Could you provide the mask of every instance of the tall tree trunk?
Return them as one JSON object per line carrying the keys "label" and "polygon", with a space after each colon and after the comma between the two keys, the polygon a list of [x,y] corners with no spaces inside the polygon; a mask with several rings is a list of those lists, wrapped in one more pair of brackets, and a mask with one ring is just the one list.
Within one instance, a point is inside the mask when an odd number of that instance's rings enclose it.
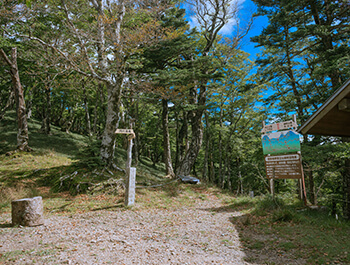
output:
{"label": "tall tree trunk", "polygon": [[31,89],[30,89],[28,94],[29,100],[29,102],[27,99],[27,103],[29,104],[26,105],[27,113],[27,118],[29,121],[32,115],[32,100],[33,96],[32,95],[33,93]]}
{"label": "tall tree trunk", "polygon": [[133,116],[135,120],[134,122],[134,126],[133,126],[135,134],[134,142],[134,146],[133,150],[134,154],[134,163],[137,167],[139,160],[140,153],[139,155],[140,147],[140,140],[138,128],[139,112],[139,103],[137,99],[134,103],[134,112]]}
{"label": "tall tree trunk", "polygon": [[11,54],[11,61],[2,49],[0,49],[0,53],[10,68],[10,72],[15,93],[16,106],[17,110],[17,121],[18,125],[17,142],[17,149],[21,151],[31,151],[31,149],[28,145],[28,126],[27,121],[25,101],[24,97],[23,88],[20,81],[19,73],[17,63],[17,49],[12,47]]}
{"label": "tall tree trunk", "polygon": [[223,171],[223,163],[222,159],[223,155],[222,141],[222,137],[223,115],[223,106],[221,106],[220,111],[219,128],[220,126],[219,135],[219,171],[219,175],[218,177],[220,182],[219,185],[222,188],[224,188],[224,175],[222,171]]}
{"label": "tall tree trunk", "polygon": [[[189,115],[191,122],[191,126],[192,134],[191,141],[189,147],[184,156],[184,157],[180,163],[178,170],[178,175],[189,175],[193,166],[196,161],[199,152],[202,145],[203,137],[203,129],[202,118],[205,107],[206,99],[206,82],[204,81],[198,88],[196,84],[190,91],[190,104],[197,105],[197,109],[189,111],[188,115]],[[199,89],[199,95],[196,94]]]}
{"label": "tall tree trunk", "polygon": [[180,127],[179,124],[179,116],[180,115],[176,114],[177,125],[177,134],[176,149],[175,169],[176,174],[179,175],[179,169],[181,161],[184,159],[184,155],[188,149],[188,121],[186,112],[183,112],[183,122],[182,124],[180,129],[178,129]]}
{"label": "tall tree trunk", "polygon": [[177,174],[186,176],[190,174],[192,168],[195,162],[200,149],[202,144],[203,134],[203,126],[201,121],[203,110],[198,110],[194,112],[194,117],[192,117],[191,125],[192,129],[192,136],[190,145],[184,157],[179,166]]}
{"label": "tall tree trunk", "polygon": [[168,119],[168,102],[166,99],[162,99],[163,112],[162,113],[163,136],[164,158],[164,162],[166,167],[166,170],[167,174],[174,178],[175,176],[172,164],[171,155],[170,138],[169,134]]}
{"label": "tall tree trunk", "polygon": [[2,110],[1,109],[0,116],[0,121],[2,120],[8,108],[13,106],[14,102],[14,92],[12,88],[11,88],[9,96],[6,104]]}
{"label": "tall tree trunk", "polygon": [[[344,194],[343,199],[344,197],[343,212],[345,214],[343,214],[346,219],[350,220],[350,158],[345,158],[344,164],[345,162],[345,168],[343,174],[343,186]],[[342,141],[345,142],[350,142],[350,138],[346,137],[342,137]]]}
{"label": "tall tree trunk", "polygon": [[46,87],[45,92],[46,99],[45,97],[46,103],[44,107],[43,105],[43,115],[44,115],[42,123],[41,131],[49,135],[51,131],[50,125],[51,115],[51,100],[50,91],[50,87]]}
{"label": "tall tree trunk", "polygon": [[309,174],[309,181],[310,197],[311,202],[313,205],[317,205],[317,199],[315,191],[314,180],[313,175],[313,171],[314,170],[310,169]]}
{"label": "tall tree trunk", "polygon": [[123,77],[119,77],[116,84],[108,83],[106,82],[107,91],[108,95],[107,105],[106,122],[105,128],[102,136],[101,149],[100,148],[101,154],[101,158],[104,163],[108,166],[112,166],[113,162],[115,147],[115,142],[116,136],[115,132],[119,125],[119,110],[121,99],[122,85],[123,81]]}
{"label": "tall tree trunk", "polygon": [[86,116],[87,132],[89,136],[92,136],[91,124],[90,113],[89,115],[88,101],[86,92],[85,81],[83,77],[82,82],[83,97],[84,103],[84,107]]}
{"label": "tall tree trunk", "polygon": [[204,159],[202,175],[204,180],[208,181],[209,180],[208,175],[209,162],[208,164],[209,157],[210,139],[210,129],[209,116],[207,111],[206,110],[204,114],[205,116],[206,127],[205,134],[205,155]]}

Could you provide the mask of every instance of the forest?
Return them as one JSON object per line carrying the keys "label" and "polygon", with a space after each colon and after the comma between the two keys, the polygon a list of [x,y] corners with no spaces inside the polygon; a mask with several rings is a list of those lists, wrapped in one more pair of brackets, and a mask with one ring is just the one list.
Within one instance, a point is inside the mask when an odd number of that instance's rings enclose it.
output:
{"label": "forest", "polygon": [[[32,152],[27,122],[31,120],[41,120],[40,134],[50,137],[53,125],[68,134],[75,133],[88,137],[84,160],[91,172],[97,168],[119,169],[123,167],[116,158],[120,149],[126,149],[127,142],[124,136],[115,134],[116,128],[133,129],[135,133],[133,152],[133,166],[137,166],[144,157],[149,158],[153,166],[164,162],[166,174],[172,177],[189,175],[237,194],[265,194],[269,192],[261,141],[262,121],[268,124],[289,120],[293,114],[297,114],[297,123],[301,126],[350,76],[350,5],[348,0],[253,0],[256,8],[247,19],[242,17],[241,1],[227,0],[212,1],[196,0],[187,3],[175,0],[158,1],[96,0],[79,0],[75,1],[55,0],[40,1],[32,0],[2,0],[0,7],[0,122],[13,110],[17,110],[17,150]],[[350,138],[303,135],[301,148],[308,199],[311,204],[327,206],[332,214],[350,219]],[[255,18],[265,16],[269,21],[260,34],[250,39],[261,50],[253,61],[242,48],[243,40],[254,26]],[[299,193],[295,180],[280,180],[275,183],[276,193]],[[230,21],[235,21],[234,31],[227,37],[221,30]],[[190,9],[197,22],[197,27],[191,27],[186,12]]]}

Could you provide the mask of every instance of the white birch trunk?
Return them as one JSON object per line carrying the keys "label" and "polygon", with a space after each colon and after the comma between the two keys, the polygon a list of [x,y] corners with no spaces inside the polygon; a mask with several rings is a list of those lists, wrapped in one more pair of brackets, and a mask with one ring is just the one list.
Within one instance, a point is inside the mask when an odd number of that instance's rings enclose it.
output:
{"label": "white birch trunk", "polygon": [[106,125],[102,136],[101,151],[101,157],[103,162],[108,166],[112,165],[114,156],[116,135],[115,132],[118,127],[119,123],[119,111],[121,98],[122,86],[122,77],[116,84],[106,83],[108,95],[107,104]]}

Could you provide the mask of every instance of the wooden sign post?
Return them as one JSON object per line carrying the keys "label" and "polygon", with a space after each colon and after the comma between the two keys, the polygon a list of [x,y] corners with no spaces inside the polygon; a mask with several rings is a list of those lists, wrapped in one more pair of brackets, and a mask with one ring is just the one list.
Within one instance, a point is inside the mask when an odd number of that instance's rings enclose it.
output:
{"label": "wooden sign post", "polygon": [[136,168],[132,167],[131,168],[132,157],[132,153],[133,139],[135,138],[135,134],[133,130],[134,129],[117,129],[115,133],[118,134],[128,134],[128,146],[127,150],[126,169],[126,183],[125,202],[125,206],[130,206],[134,205],[135,201],[136,173]]}

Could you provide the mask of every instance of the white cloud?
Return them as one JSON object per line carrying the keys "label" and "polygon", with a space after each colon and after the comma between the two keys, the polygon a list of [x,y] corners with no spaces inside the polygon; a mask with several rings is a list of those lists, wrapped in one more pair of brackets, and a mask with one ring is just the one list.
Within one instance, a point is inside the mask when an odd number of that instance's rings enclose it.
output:
{"label": "white cloud", "polygon": [[[185,4],[184,7],[186,10],[186,18],[188,21],[191,28],[197,27],[198,31],[199,30],[201,29],[201,25],[196,15],[193,5],[187,4]],[[232,16],[220,31],[219,33],[223,35],[231,35],[235,30],[235,28],[239,22],[239,21],[236,16]],[[240,7],[245,1],[246,0],[231,0],[231,5],[233,9],[236,6]],[[212,8],[209,1],[206,2],[206,7],[209,11],[214,9]]]}

